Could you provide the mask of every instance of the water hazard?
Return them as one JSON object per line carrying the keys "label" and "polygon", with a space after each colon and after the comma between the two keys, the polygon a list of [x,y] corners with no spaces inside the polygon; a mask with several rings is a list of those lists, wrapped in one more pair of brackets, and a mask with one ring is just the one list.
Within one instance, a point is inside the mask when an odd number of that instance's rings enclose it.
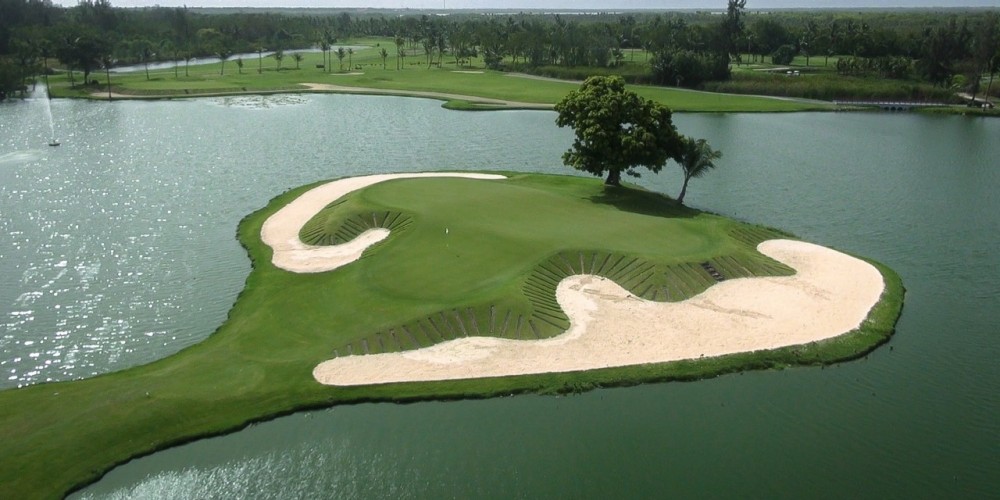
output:
{"label": "water hazard", "polygon": [[[751,373],[698,382],[595,391],[574,397],[524,397],[406,405],[358,405],[284,417],[229,436],[194,443],[128,463],[82,493],[90,498],[192,498],[223,491],[266,498],[293,496],[384,497],[515,497],[702,496],[832,497],[935,496],[983,497],[995,494],[1000,444],[1000,348],[993,315],[1000,305],[1000,196],[998,120],[895,114],[678,115],[678,127],[726,152],[718,171],[692,184],[688,201],[717,212],[786,229],[810,240],[881,260],[900,272],[908,289],[904,314],[893,342],[864,359],[830,368]],[[565,172],[558,158],[571,139],[548,112],[461,113],[442,111],[436,101],[355,96],[296,96],[267,102],[206,100],[144,103],[52,102],[55,128],[64,145],[47,149],[48,125],[34,103],[0,104],[0,371],[3,387],[90,376],[160,358],[203,339],[222,322],[250,269],[234,238],[237,221],[281,191],[319,179],[374,172],[450,169],[523,169]],[[680,177],[669,168],[642,183],[675,194]]]}
{"label": "water hazard", "polygon": [[[487,158],[500,158],[507,148],[500,138],[523,133],[524,119],[546,128],[551,122],[545,113],[527,112],[500,120],[496,133],[461,140],[464,127],[439,110],[437,101],[393,98],[394,119],[384,120],[383,100],[365,97],[288,95],[233,97],[166,103],[101,103],[52,101],[53,114],[64,139],[60,148],[45,148],[49,134],[44,112],[48,100],[4,106],[0,165],[0,232],[6,240],[0,249],[0,375],[0,387],[89,376],[158,359],[204,338],[222,322],[249,270],[249,262],[234,237],[237,221],[286,189],[321,179],[391,170],[496,168]],[[557,143],[548,144],[539,132],[511,154],[513,168],[527,168],[540,148],[550,148],[555,159]],[[472,117],[482,131],[490,127],[484,117]]]}

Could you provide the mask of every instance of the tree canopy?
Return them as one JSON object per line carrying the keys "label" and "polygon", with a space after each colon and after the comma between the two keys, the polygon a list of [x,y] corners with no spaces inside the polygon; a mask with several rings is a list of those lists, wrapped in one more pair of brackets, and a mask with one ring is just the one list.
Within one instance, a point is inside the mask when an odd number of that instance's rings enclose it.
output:
{"label": "tree canopy", "polygon": [[[440,17],[406,9],[246,9],[170,7],[124,8],[111,6],[111,0],[79,0],[74,7],[64,7],[47,0],[0,0],[0,68],[6,92],[23,92],[28,78],[61,63],[75,86],[74,71],[88,72],[99,67],[93,62],[109,56],[115,65],[184,60],[217,54],[222,49],[231,54],[258,52],[258,73],[262,73],[262,53],[280,50],[307,49],[318,42],[324,53],[323,70],[332,71],[331,48],[338,40],[390,36],[396,43],[396,69],[404,68],[407,56],[426,55],[427,67],[446,65],[445,53],[453,57],[456,69],[479,57],[489,69],[521,71],[550,77],[578,79],[595,74],[620,74],[630,82],[758,93],[756,74],[731,73],[730,64],[764,60],[781,47],[784,60],[799,55],[824,57],[824,66],[835,65],[840,76],[900,79],[899,91],[880,92],[922,98],[944,94],[957,85],[974,94],[997,70],[997,9],[958,8],[939,10],[746,10],[746,0],[729,0],[714,7],[692,11],[636,11],[578,14],[538,11],[484,14],[475,10],[456,11]],[[847,97],[835,87],[822,86],[827,97]],[[843,88],[869,99],[868,86],[859,91],[850,83]],[[150,50],[134,50],[136,41],[148,41]],[[940,90],[914,86],[914,80],[939,86]],[[710,85],[732,79],[739,81],[729,88]],[[800,97],[819,97],[811,90],[796,90]],[[791,86],[775,86],[784,94]]]}
{"label": "tree canopy", "polygon": [[634,176],[640,175],[634,169],[641,166],[655,173],[660,171],[668,159],[678,158],[681,151],[681,138],[672,122],[670,109],[658,103],[647,100],[626,89],[624,80],[617,76],[588,78],[579,89],[572,91],[554,106],[558,113],[557,126],[574,128],[576,138],[571,149],[564,153],[563,160],[566,165],[601,177],[607,172],[606,185],[619,185],[622,172]]}

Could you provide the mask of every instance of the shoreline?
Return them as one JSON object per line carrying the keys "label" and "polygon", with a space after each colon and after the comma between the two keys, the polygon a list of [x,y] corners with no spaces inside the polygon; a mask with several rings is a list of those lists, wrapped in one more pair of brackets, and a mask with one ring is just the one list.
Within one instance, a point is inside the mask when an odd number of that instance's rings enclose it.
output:
{"label": "shoreline", "polygon": [[[701,294],[676,304],[639,300],[608,279],[590,275],[575,275],[563,280],[557,288],[557,301],[570,318],[568,332],[546,340],[519,341],[487,337],[460,338],[415,350],[392,353],[338,357],[318,364],[312,374],[322,384],[344,386],[484,378],[569,372],[662,363],[775,349],[826,340],[858,329],[878,303],[886,286],[881,273],[867,262],[816,244],[790,240],[765,240],[757,250],[796,269],[795,276],[742,278],[717,283]],[[274,250],[272,262],[278,267],[295,273],[325,272],[358,260],[367,247],[390,236],[388,230],[369,230],[346,244],[314,248],[298,240],[299,229],[319,210],[348,193],[384,181],[403,178],[454,176],[485,179],[502,177],[483,174],[433,173],[429,174],[385,174],[342,179],[311,189],[272,215],[262,224],[261,239]]]}
{"label": "shoreline", "polygon": [[445,101],[444,107],[455,101],[468,103],[472,109],[481,110],[553,110],[554,104],[523,102],[459,94],[428,91],[383,89],[367,87],[355,87],[322,83],[302,83],[296,85],[302,88],[288,89],[231,91],[158,94],[153,95],[135,94],[124,94],[112,91],[110,95],[105,91],[92,92],[88,94],[87,99],[108,101],[115,100],[162,100],[250,95],[297,94],[303,93],[390,96],[424,98]]}

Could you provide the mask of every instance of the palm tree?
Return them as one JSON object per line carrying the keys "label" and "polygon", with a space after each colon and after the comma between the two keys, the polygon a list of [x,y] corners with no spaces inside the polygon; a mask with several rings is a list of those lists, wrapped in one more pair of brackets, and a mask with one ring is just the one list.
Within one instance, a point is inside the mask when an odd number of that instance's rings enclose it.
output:
{"label": "palm tree", "polygon": [[148,65],[154,54],[153,50],[153,46],[151,42],[145,39],[137,39],[132,42],[132,49],[136,58],[144,64],[146,80],[150,80]]}
{"label": "palm tree", "polygon": [[433,53],[435,46],[433,35],[429,35],[421,41],[427,58],[427,68],[430,69],[433,61]]}
{"label": "palm tree", "polygon": [[329,63],[328,62],[328,53],[331,49],[331,45],[325,38],[321,38],[319,42],[320,47],[323,54],[323,67],[325,72],[328,67]]}
{"label": "palm tree", "polygon": [[292,56],[296,63],[296,69],[300,69],[300,64],[304,57],[301,53],[296,52],[292,54]]}
{"label": "palm tree", "polygon": [[178,52],[179,50],[175,44],[169,39],[163,39],[158,44],[160,58],[162,59],[163,55],[169,54],[173,54],[175,79],[178,78]]}
{"label": "palm tree", "polygon": [[337,55],[340,65],[340,70],[343,71],[343,58],[345,57],[346,53],[345,48],[341,47],[337,49]]}
{"label": "palm tree", "polygon": [[224,76],[224,66],[226,61],[231,57],[232,53],[229,49],[225,48],[221,48],[215,53],[220,59],[222,64],[220,70],[220,75]]}
{"label": "palm tree", "polygon": [[106,73],[106,77],[108,92],[108,100],[111,101],[112,99],[112,90],[110,76],[110,68],[113,66],[115,62],[110,53],[107,53],[101,56],[101,63],[104,68]]}
{"label": "palm tree", "polygon": [[353,69],[352,57],[354,52],[353,48],[348,47],[347,51],[349,62],[348,66],[349,70]]}
{"label": "palm tree", "polygon": [[[336,42],[336,38],[332,32],[328,29],[324,30],[323,39],[327,47],[327,51],[332,51],[332,45]],[[328,73],[332,71],[332,53],[330,53],[328,57],[328,63],[326,67]]]}
{"label": "palm tree", "polygon": [[387,69],[386,68],[386,61],[388,54],[387,50],[383,47],[380,51],[379,55],[381,56],[383,63],[383,70]]}
{"label": "palm tree", "polygon": [[447,47],[447,41],[445,36],[443,33],[436,36],[436,42],[438,53],[438,65],[439,69],[442,66],[444,53]]}
{"label": "palm tree", "polygon": [[284,57],[284,53],[282,49],[277,49],[272,55],[272,56],[276,61],[277,71],[281,71],[281,64]]}
{"label": "palm tree", "polygon": [[684,137],[680,156],[678,162],[683,171],[684,177],[682,189],[677,199],[677,204],[682,204],[685,196],[689,180],[695,177],[701,177],[710,170],[715,167],[714,161],[722,158],[722,153],[711,148],[705,139],[700,139],[696,140],[688,137]]}
{"label": "palm tree", "polygon": [[405,56],[404,48],[403,48],[405,41],[403,37],[397,35],[394,40],[395,45],[397,49],[397,70],[400,70],[402,61]]}
{"label": "palm tree", "polygon": [[236,65],[238,66],[238,70],[239,74],[242,74],[242,69],[244,66],[244,62],[242,58],[243,57],[238,57],[235,61]]}

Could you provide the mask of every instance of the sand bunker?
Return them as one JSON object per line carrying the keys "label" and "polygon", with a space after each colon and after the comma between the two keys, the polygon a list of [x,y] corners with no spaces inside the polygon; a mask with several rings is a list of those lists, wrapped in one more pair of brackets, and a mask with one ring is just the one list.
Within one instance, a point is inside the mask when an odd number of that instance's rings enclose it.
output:
{"label": "sand bunker", "polygon": [[[320,383],[345,386],[399,382],[445,380],[575,371],[684,360],[798,345],[835,337],[859,327],[884,290],[882,275],[873,266],[861,260],[816,244],[787,240],[772,240],[761,243],[757,250],[797,270],[794,276],[732,279],[715,285],[699,295],[680,303],[657,303],[636,298],[610,280],[590,275],[566,277],[557,287],[557,300],[570,319],[570,330],[552,339],[524,341],[482,337],[460,338],[415,351],[340,357],[319,364],[312,373]],[[273,214],[262,227],[262,240],[274,249],[273,264],[291,272],[325,272],[357,260],[367,247],[389,236],[385,229],[367,231],[348,244],[319,247],[306,245],[297,238],[301,228],[315,213],[345,194],[379,182],[400,178],[437,177],[463,177],[481,179],[501,179],[499,175],[447,173],[373,175],[339,180],[314,188]]]}
{"label": "sand bunker", "polygon": [[679,303],[657,303],[636,298],[610,280],[586,274],[565,278],[557,288],[557,300],[571,320],[571,328],[563,334],[546,340],[522,341],[481,337],[461,338],[409,352],[343,357],[323,362],[314,369],[314,377],[323,384],[347,386],[399,382],[461,379],[575,371],[673,361],[784,347],[831,338],[857,328],[880,297],[884,287],[881,274],[868,263],[821,246],[790,240],[769,240],[758,247],[761,252],[798,270],[792,277],[765,277],[736,279],[719,283],[697,296]]}
{"label": "sand bunker", "polygon": [[390,232],[385,229],[374,229],[366,231],[350,242],[341,245],[315,246],[303,243],[299,237],[301,229],[312,217],[330,203],[351,192],[384,181],[403,178],[458,177],[489,180],[504,179],[503,175],[458,173],[412,173],[408,174],[384,174],[341,179],[313,188],[273,214],[263,224],[261,234],[262,241],[273,249],[272,263],[277,267],[297,273],[312,273],[329,271],[358,260],[368,247],[386,238]]}

